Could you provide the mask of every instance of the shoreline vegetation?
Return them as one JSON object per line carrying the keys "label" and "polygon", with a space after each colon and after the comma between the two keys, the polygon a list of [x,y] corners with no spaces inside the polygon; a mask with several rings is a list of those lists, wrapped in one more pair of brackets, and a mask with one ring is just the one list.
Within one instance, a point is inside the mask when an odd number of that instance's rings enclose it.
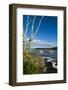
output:
{"label": "shoreline vegetation", "polygon": [[35,54],[29,53],[31,52],[24,51],[23,55],[24,53],[24,57],[23,60],[24,58],[23,64],[24,62],[23,66],[24,70],[23,68],[23,73],[26,74],[34,74],[43,72],[43,69],[44,65],[45,65],[42,57],[38,56]]}
{"label": "shoreline vegetation", "polygon": [[[57,50],[57,47],[52,47],[54,48],[36,48],[31,51],[25,50],[23,52],[23,73],[24,75],[33,74],[39,74],[52,73],[57,73],[57,69],[53,67],[52,66],[52,62],[50,61],[51,62],[46,62],[46,57],[45,59],[41,56],[36,54],[34,51],[37,50],[50,50],[48,51],[53,50]],[[58,64],[57,63],[57,61],[56,63],[57,59],[54,63]]]}

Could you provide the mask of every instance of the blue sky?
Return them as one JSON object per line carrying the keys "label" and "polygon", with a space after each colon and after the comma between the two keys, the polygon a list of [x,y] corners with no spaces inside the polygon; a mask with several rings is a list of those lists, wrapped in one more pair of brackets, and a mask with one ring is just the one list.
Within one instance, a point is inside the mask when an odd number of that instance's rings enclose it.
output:
{"label": "blue sky", "polygon": [[[40,48],[44,48],[50,45],[52,47],[58,46],[57,45],[57,17],[55,16],[44,16],[44,18],[43,18],[37,33],[34,38],[33,41],[34,39],[33,43],[34,41],[33,46],[34,47],[37,48],[35,47]],[[32,24],[34,17],[35,16],[29,16],[29,20],[28,21],[32,20],[31,21],[31,22],[28,27],[28,31],[26,35],[27,38],[29,39],[31,36]],[[36,16],[36,18],[34,24],[34,34],[36,30],[39,23],[40,19],[42,16]],[[27,15],[23,15],[23,30],[25,34],[26,26]],[[36,42],[37,42],[37,43],[36,44]]]}

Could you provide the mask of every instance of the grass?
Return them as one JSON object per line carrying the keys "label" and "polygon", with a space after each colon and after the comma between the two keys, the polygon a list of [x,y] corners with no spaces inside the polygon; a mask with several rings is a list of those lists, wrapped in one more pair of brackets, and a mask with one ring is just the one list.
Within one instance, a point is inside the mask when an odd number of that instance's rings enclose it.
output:
{"label": "grass", "polygon": [[37,54],[33,54],[29,52],[26,50],[24,50],[23,55],[23,74],[35,74],[42,73],[43,72],[44,62],[43,58],[40,56],[35,55]]}

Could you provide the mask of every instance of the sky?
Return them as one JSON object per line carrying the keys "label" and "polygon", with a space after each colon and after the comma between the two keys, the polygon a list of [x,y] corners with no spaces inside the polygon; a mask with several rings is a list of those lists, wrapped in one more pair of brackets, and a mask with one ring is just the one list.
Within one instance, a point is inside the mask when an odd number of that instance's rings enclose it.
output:
{"label": "sky", "polygon": [[[36,48],[40,48],[53,47],[57,46],[57,16],[45,16],[42,18],[43,17],[41,16],[36,16],[34,23],[34,27],[33,34],[34,38],[33,36],[32,47]],[[27,39],[28,41],[30,37],[31,39],[31,36],[32,32],[31,34],[32,28],[32,24],[34,17],[34,16],[29,15],[28,24],[29,22],[28,29],[28,30],[26,34]],[[24,34],[26,30],[26,23],[28,15],[23,15],[23,30]],[[39,24],[40,20],[42,20],[41,21],[40,26],[38,29],[38,31],[34,37],[34,35]],[[43,20],[40,19],[43,18],[41,19]]]}

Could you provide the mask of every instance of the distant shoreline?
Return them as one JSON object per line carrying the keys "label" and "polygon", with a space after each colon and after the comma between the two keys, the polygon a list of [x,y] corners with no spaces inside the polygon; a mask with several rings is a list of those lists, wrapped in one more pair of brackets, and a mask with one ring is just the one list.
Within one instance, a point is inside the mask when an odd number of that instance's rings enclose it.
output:
{"label": "distant shoreline", "polygon": [[57,47],[53,47],[51,48],[35,48],[35,50],[57,50]]}

